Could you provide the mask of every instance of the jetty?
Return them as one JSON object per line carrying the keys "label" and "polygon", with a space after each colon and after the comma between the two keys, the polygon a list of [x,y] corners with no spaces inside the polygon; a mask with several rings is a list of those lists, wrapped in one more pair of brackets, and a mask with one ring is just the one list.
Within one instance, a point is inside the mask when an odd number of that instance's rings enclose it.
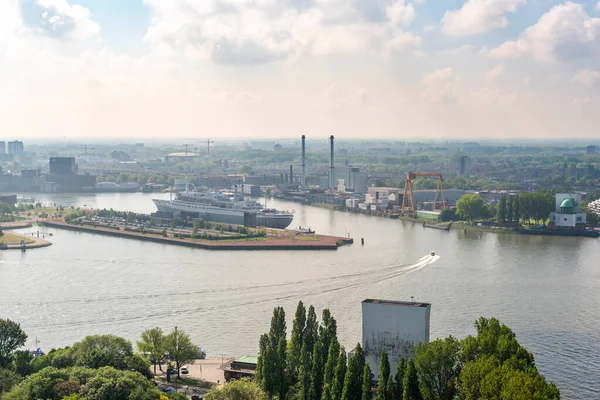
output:
{"label": "jetty", "polygon": [[307,235],[286,231],[286,235],[280,237],[272,236],[256,238],[229,240],[216,240],[189,238],[180,238],[162,235],[152,232],[143,232],[103,227],[95,227],[69,224],[59,220],[46,220],[38,222],[42,225],[55,228],[123,238],[128,239],[146,241],[157,243],[212,250],[336,250],[341,246],[353,243],[354,239],[313,234]]}

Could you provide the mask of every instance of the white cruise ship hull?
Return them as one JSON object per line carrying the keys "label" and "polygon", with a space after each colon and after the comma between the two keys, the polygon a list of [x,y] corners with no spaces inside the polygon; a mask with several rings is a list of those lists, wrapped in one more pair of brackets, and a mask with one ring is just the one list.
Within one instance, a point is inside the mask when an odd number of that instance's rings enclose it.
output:
{"label": "white cruise ship hull", "polygon": [[207,205],[172,201],[155,199],[153,201],[159,212],[169,214],[178,217],[183,215],[187,215],[207,221],[218,223],[237,225],[245,225],[247,214],[256,214],[256,225],[280,229],[284,229],[290,225],[293,219],[293,215],[280,213],[248,212],[240,210],[225,208],[220,208]]}

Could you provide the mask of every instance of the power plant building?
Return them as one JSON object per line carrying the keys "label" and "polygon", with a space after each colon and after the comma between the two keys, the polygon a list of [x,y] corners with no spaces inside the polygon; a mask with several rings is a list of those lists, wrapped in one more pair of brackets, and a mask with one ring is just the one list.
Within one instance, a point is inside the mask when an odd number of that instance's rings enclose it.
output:
{"label": "power plant building", "polygon": [[50,157],[49,164],[50,174],[65,175],[74,174],[78,174],[78,167],[75,161],[75,157]]}
{"label": "power plant building", "polygon": [[431,304],[420,302],[411,302],[368,299],[362,302],[362,345],[365,353],[365,357],[374,375],[374,380],[378,379],[380,356],[382,351],[386,351],[389,359],[391,371],[395,371],[401,358],[407,360],[415,355],[415,346],[422,342],[429,342],[430,332],[430,318]]}

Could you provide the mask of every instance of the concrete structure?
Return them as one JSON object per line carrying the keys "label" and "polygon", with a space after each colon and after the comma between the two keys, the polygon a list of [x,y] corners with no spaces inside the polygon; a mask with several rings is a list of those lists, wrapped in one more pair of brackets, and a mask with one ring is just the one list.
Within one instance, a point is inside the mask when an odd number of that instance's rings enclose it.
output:
{"label": "concrete structure", "polygon": [[306,163],[306,149],[305,142],[306,138],[305,135],[302,135],[301,140],[301,154],[302,158],[301,171],[301,180],[300,184],[302,188],[306,188],[306,169],[305,171]]}
{"label": "concrete structure", "polygon": [[461,176],[469,176],[471,171],[471,161],[470,157],[466,156],[460,156],[458,160],[458,175]]}
{"label": "concrete structure", "polygon": [[242,185],[242,192],[244,195],[248,195],[254,197],[259,197],[261,194],[261,187],[257,185]]}
{"label": "concrete structure", "polygon": [[24,145],[22,141],[11,141],[9,142],[8,143],[8,153],[14,155],[19,155],[23,154],[24,150]]}
{"label": "concrete structure", "polygon": [[334,137],[332,134],[330,137],[330,159],[329,176],[329,184],[328,189],[332,191],[334,190],[335,186],[335,177],[334,156]]}
{"label": "concrete structure", "polygon": [[589,145],[586,147],[586,151],[587,155],[591,155],[596,154],[597,148],[597,147],[593,145]]}
{"label": "concrete structure", "polygon": [[586,224],[586,213],[581,212],[580,206],[582,195],[575,193],[570,194],[560,193],[555,196],[555,212],[550,212],[550,225],[551,229],[557,228],[562,229],[573,230],[584,229]]}
{"label": "concrete structure", "polygon": [[4,141],[0,141],[0,154],[5,154],[6,152],[6,142]]}
{"label": "concrete structure", "polygon": [[76,174],[78,173],[78,168],[74,157],[50,157],[49,163],[50,173],[51,174],[63,175]]}
{"label": "concrete structure", "polygon": [[427,303],[367,299],[362,302],[362,345],[365,352],[365,357],[377,381],[378,376],[380,356],[383,349],[387,352],[390,364],[391,371],[395,371],[398,363],[401,358],[407,359],[414,356],[414,351],[417,344],[421,342],[429,342],[430,330],[430,316],[431,304]]}
{"label": "concrete structure", "polygon": [[349,167],[336,167],[335,170],[335,174],[336,182],[342,179],[344,180],[346,191],[362,194],[367,193],[367,175],[365,172],[361,172],[359,168]]}

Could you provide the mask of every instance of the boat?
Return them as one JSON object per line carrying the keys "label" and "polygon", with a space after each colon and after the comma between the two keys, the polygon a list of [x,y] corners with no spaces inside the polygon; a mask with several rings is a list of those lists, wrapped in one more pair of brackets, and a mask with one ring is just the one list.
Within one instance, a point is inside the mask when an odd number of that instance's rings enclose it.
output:
{"label": "boat", "polygon": [[430,254],[431,256],[435,256],[435,251],[431,251]]}
{"label": "boat", "polygon": [[176,194],[176,198],[168,200],[153,199],[159,216],[191,218],[220,223],[250,226],[261,226],[273,228],[284,229],[290,225],[293,219],[293,213],[264,208],[258,201],[244,199],[243,193],[238,195],[237,189],[231,194],[209,190],[205,191],[189,191],[187,187],[184,191]]}

